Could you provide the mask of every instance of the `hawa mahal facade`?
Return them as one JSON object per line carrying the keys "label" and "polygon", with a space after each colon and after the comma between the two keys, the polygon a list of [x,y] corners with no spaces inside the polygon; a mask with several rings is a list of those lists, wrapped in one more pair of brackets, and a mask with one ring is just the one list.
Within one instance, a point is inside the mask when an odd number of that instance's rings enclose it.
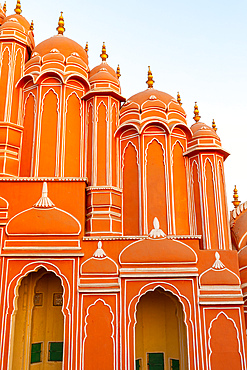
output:
{"label": "hawa mahal facade", "polygon": [[194,108],[194,124],[189,128],[179,94],[176,98],[155,89],[152,72],[148,70],[147,89],[126,100],[121,94],[119,66],[115,72],[108,64],[105,43],[102,48],[101,63],[90,70],[88,63],[88,45],[84,48],[64,35],[64,21],[61,13],[57,29],[58,34],[35,46],[33,27],[21,14],[21,6],[18,0],[14,14],[6,16],[6,5],[0,8],[0,276],[0,370],[37,369],[100,370],[237,370],[246,369],[247,259],[247,203],[240,203],[235,188],[234,209],[228,218],[224,174],[224,161],[230,153],[223,149],[214,121],[212,128],[201,122],[197,103]]}

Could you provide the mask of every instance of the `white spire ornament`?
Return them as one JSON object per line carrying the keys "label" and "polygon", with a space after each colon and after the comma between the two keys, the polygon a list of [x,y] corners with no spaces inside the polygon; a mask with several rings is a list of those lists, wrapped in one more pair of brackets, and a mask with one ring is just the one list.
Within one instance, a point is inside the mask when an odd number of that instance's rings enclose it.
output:
{"label": "white spire ornament", "polygon": [[98,258],[102,258],[106,256],[106,254],[102,248],[102,241],[99,241],[98,243],[98,247],[94,254],[93,253],[93,257]]}
{"label": "white spire ornament", "polygon": [[215,269],[223,269],[225,268],[224,264],[220,261],[220,255],[217,251],[215,254],[215,257],[216,259],[212,267]]}
{"label": "white spire ornament", "polygon": [[46,182],[43,182],[42,193],[42,195],[40,199],[34,205],[35,208],[51,208],[55,206],[53,202],[48,198],[48,187]]}
{"label": "white spire ornament", "polygon": [[164,232],[160,229],[160,225],[157,217],[155,217],[153,221],[154,230],[153,228],[149,234],[149,237],[156,238],[164,238],[166,236]]}

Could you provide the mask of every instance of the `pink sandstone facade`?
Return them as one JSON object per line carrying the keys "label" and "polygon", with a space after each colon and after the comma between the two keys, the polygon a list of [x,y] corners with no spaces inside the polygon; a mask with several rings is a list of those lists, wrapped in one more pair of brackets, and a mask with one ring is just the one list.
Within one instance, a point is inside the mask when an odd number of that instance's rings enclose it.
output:
{"label": "pink sandstone facade", "polygon": [[21,8],[18,0],[14,15],[6,16],[6,8],[0,8],[0,284],[0,369],[132,370],[137,369],[164,370],[235,370],[246,369],[247,233],[247,204],[234,200],[235,207],[228,219],[224,174],[224,161],[230,153],[223,149],[215,128],[201,122],[197,103],[194,109],[194,124],[189,128],[179,94],[177,99],[154,88],[152,73],[148,71],[147,89],[126,100],[121,94],[120,69],[115,72],[107,63],[106,47],[103,43],[100,65],[90,69],[88,63],[88,45],[84,48],[64,35],[64,21],[61,13],[56,35],[35,46],[33,27],[21,14]]}

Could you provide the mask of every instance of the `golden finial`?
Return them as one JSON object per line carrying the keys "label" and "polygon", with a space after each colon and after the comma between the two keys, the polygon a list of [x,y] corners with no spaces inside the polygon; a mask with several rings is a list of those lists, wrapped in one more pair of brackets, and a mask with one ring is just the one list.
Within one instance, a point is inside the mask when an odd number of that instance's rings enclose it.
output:
{"label": "golden finial", "polygon": [[199,116],[199,111],[198,107],[197,102],[195,102],[194,111],[194,115],[193,119],[194,119],[196,123],[200,120],[201,116]]}
{"label": "golden finial", "polygon": [[233,200],[232,202],[235,208],[237,208],[241,202],[238,200],[238,191],[236,187],[236,185],[235,185],[233,193],[234,193],[233,196]]}
{"label": "golden finial", "polygon": [[32,19],[30,26],[30,30],[33,31],[34,29],[34,23]]}
{"label": "golden finial", "polygon": [[214,119],[212,121],[212,127],[216,133],[217,129]]}
{"label": "golden finial", "polygon": [[20,0],[17,0],[16,8],[14,9],[16,14],[20,15],[22,13]]}
{"label": "golden finial", "polygon": [[102,52],[100,56],[102,60],[103,61],[107,61],[105,60],[109,57],[108,56],[106,53],[105,41],[104,43],[103,41]]}
{"label": "golden finial", "polygon": [[177,102],[180,103],[178,104],[182,106],[181,99],[179,92],[177,94]]}
{"label": "golden finial", "polygon": [[150,66],[148,66],[148,80],[145,82],[148,84],[148,88],[153,88],[153,84],[154,82],[152,73],[150,69]]}
{"label": "golden finial", "polygon": [[120,71],[120,67],[119,64],[118,64],[116,72],[118,79],[119,79],[121,75]]}
{"label": "golden finial", "polygon": [[6,0],[3,6],[3,10],[5,14],[6,13],[6,9],[7,11],[6,6]]}
{"label": "golden finial", "polygon": [[64,23],[63,12],[61,12],[61,14],[59,18],[58,25],[59,26],[55,29],[58,31],[58,34],[63,35],[63,34],[65,31]]}
{"label": "golden finial", "polygon": [[89,47],[88,46],[88,42],[86,42],[85,49],[86,53],[88,53]]}

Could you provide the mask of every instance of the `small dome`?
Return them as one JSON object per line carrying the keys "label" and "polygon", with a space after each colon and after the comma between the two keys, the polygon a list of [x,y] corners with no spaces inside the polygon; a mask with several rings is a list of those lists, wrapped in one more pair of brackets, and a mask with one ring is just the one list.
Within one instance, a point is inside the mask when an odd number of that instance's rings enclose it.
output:
{"label": "small dome", "polygon": [[113,68],[109,66],[107,62],[103,61],[101,64],[95,67],[91,70],[89,74],[89,78],[90,78],[100,71],[103,68],[107,70],[107,72],[109,72],[113,77],[117,78],[117,75]]}
{"label": "small dome", "polygon": [[86,52],[83,47],[76,42],[62,35],[59,34],[45,40],[39,44],[34,48],[33,53],[37,53],[42,57],[47,54],[51,52],[51,50],[56,49],[66,58],[72,55],[74,55],[79,56],[88,66],[88,57]]}
{"label": "small dome", "polygon": [[12,25],[20,23],[19,24],[24,27],[25,31],[28,32],[30,31],[30,23],[21,15],[17,14],[13,14],[6,17],[3,22],[3,26],[7,21],[8,23],[11,22],[12,24]]}
{"label": "small dome", "polygon": [[110,82],[115,84],[120,85],[118,78],[112,74],[104,67],[100,68],[95,74],[91,75],[91,72],[90,75],[89,80],[90,84],[96,83],[99,82]]}
{"label": "small dome", "polygon": [[219,136],[216,133],[214,129],[205,124],[201,122],[200,122],[193,124],[191,127],[191,129],[193,133],[193,138],[205,137],[216,138],[219,140]]}

